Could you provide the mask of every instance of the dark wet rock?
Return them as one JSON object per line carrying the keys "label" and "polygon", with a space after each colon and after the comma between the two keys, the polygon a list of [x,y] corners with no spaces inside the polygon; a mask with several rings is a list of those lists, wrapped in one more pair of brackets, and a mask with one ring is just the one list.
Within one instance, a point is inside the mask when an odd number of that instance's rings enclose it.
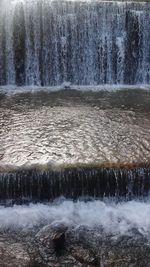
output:
{"label": "dark wet rock", "polygon": [[52,252],[61,253],[61,250],[65,248],[65,235],[68,228],[65,224],[58,222],[59,223],[52,224],[42,228],[37,234],[36,237],[44,246],[50,249],[51,249]]}
{"label": "dark wet rock", "polygon": [[37,263],[39,262],[32,260],[34,261],[31,261],[29,265],[26,267],[48,267],[46,265],[42,263]]}
{"label": "dark wet rock", "polygon": [[55,251],[58,253],[60,253],[61,250],[64,249],[65,245],[65,233],[55,233],[52,238],[53,243]]}

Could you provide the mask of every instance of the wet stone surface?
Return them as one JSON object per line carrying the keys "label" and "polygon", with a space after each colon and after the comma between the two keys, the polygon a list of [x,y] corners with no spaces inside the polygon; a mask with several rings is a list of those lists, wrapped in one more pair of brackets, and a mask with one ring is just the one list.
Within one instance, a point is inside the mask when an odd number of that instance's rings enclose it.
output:
{"label": "wet stone surface", "polygon": [[[41,229],[34,231],[17,231],[7,233],[3,232],[0,233],[0,266],[6,267],[10,266],[17,267],[39,267],[37,266],[46,267],[118,267],[150,267],[150,245],[148,240],[138,233],[133,231],[131,235],[127,236],[113,237],[115,236],[104,236],[99,232],[90,231],[83,227],[78,228],[78,230],[72,228],[68,228],[60,222],[60,229],[58,223],[56,227],[53,225],[49,225]],[[54,235],[60,235],[60,233],[64,235],[65,242],[63,247],[56,248],[54,245]]]}

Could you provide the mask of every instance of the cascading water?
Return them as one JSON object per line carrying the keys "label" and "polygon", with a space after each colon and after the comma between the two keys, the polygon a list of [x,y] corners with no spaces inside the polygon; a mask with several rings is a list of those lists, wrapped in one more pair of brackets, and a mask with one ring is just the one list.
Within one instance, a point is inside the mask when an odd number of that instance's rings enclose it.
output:
{"label": "cascading water", "polygon": [[[0,266],[27,266],[130,266],[141,266],[148,267],[150,251],[149,245],[150,235],[150,114],[150,91],[143,88],[150,89],[150,2],[127,2],[91,0],[0,0]],[[134,265],[132,257],[135,257],[136,265]],[[123,90],[111,90],[116,87]],[[131,264],[127,264],[127,259]]]}
{"label": "cascading water", "polygon": [[101,199],[107,197],[114,198],[118,201],[124,199],[129,200],[135,198],[144,199],[148,197],[150,190],[150,169],[149,165],[150,159],[150,126],[149,122],[150,116],[150,95],[149,91],[141,90],[121,90],[114,92],[101,91],[97,92],[93,92],[69,90],[63,90],[51,92],[47,92],[41,91],[37,93],[35,88],[35,93],[21,93],[12,95],[4,94],[0,95],[0,177],[0,203],[20,203],[44,201],[48,201],[63,196],[67,198],[76,199],[80,198],[84,199],[91,198]]}
{"label": "cascading water", "polygon": [[41,0],[3,0],[0,4],[0,85],[39,85],[50,86],[59,85],[66,81],[76,85],[122,84],[150,84],[150,3],[124,2],[79,1]]}
{"label": "cascading water", "polygon": [[95,198],[100,199],[107,197],[115,197],[115,201],[124,200],[130,200],[134,198],[143,198],[148,196],[150,187],[150,169],[136,168],[131,170],[99,168],[71,168],[66,170],[56,171],[52,170],[47,171],[29,170],[23,170],[15,172],[5,173],[0,173],[0,202],[12,204],[15,202],[20,204],[29,202],[48,201],[60,197],[64,197],[72,199],[76,199],[80,198],[85,199]]}
{"label": "cascading water", "polygon": [[[1,94],[0,105],[1,114],[0,121],[1,130],[0,135],[1,146],[0,151],[0,201],[11,199],[15,200],[26,199],[30,201],[49,200],[62,195],[71,198],[85,197],[89,196],[94,197],[134,197],[148,196],[149,192],[149,154],[149,125],[149,113],[148,95],[143,92],[139,98],[139,91],[132,99],[132,111],[127,93],[119,96],[120,101],[116,103],[117,96],[99,95],[81,94],[73,93],[74,97],[65,93],[56,97],[52,94],[48,95],[27,96],[10,98]],[[66,0],[1,0],[0,5],[0,85],[29,86],[33,85],[42,86],[56,86],[66,82],[78,86],[87,85],[92,86],[104,84],[129,84],[133,85],[140,84],[150,84],[150,2],[134,2]],[[117,163],[121,165],[130,163],[131,170],[119,169]],[[36,166],[45,166],[50,163],[52,167],[47,170],[37,170]],[[121,100],[125,97],[127,101],[120,106]],[[114,168],[107,168],[111,163],[115,163]],[[89,162],[92,166],[99,165],[99,168],[89,167]],[[142,108],[138,110],[137,104]],[[134,122],[138,119],[138,123]],[[78,168],[78,164],[82,166]]]}

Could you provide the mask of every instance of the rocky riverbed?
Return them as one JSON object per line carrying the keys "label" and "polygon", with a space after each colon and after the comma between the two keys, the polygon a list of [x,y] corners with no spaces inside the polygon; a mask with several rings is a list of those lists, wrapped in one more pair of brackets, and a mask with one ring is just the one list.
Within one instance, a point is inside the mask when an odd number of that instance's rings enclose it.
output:
{"label": "rocky riverbed", "polygon": [[86,267],[138,267],[150,267],[150,244],[148,239],[142,235],[134,228],[128,235],[120,236],[107,235],[103,231],[103,229],[94,229],[92,230],[84,226],[73,227],[69,227],[63,223],[57,222],[43,227],[30,230],[22,229],[23,230],[16,229],[18,230],[1,231],[0,236],[0,266],[3,267],[49,267],[79,267],[77,266]]}

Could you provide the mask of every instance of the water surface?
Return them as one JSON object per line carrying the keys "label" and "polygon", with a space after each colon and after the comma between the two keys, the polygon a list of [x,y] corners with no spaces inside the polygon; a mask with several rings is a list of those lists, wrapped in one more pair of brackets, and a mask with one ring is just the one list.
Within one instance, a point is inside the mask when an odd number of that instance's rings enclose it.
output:
{"label": "water surface", "polygon": [[18,93],[9,95],[1,92],[0,99],[0,168],[3,169],[23,166],[42,165],[49,164],[53,166],[85,164],[110,165],[132,165],[149,164],[150,160],[150,91],[137,89],[133,90],[124,89],[116,91],[100,91],[98,92],[70,90],[62,90],[55,92],[41,91]]}

